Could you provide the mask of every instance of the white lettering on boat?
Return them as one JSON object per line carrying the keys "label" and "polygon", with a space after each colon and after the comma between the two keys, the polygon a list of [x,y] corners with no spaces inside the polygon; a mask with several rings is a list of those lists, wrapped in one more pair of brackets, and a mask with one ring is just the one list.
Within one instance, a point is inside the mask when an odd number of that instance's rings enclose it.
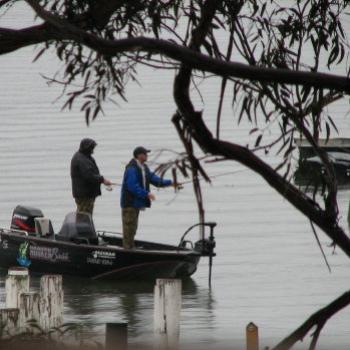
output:
{"label": "white lettering on boat", "polygon": [[28,218],[28,216],[26,216],[18,214],[13,214],[13,218],[17,218],[21,220],[27,220]]}
{"label": "white lettering on boat", "polygon": [[114,259],[116,258],[116,254],[115,252],[100,250],[94,250],[96,251],[92,251],[92,255],[94,259],[100,258],[105,259]]}
{"label": "white lettering on boat", "polygon": [[92,258],[88,257],[87,259],[87,263],[89,264],[106,265],[113,265],[112,261],[111,260],[96,258]]}
{"label": "white lettering on boat", "polygon": [[39,246],[30,245],[29,250],[29,255],[30,259],[43,260],[51,262],[69,262],[70,260],[68,252],[61,252],[58,248],[54,248]]}

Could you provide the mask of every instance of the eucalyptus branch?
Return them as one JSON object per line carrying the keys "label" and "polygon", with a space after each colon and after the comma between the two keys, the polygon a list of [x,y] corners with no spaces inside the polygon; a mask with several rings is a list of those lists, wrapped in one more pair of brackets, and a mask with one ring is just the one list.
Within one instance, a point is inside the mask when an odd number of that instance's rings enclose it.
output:
{"label": "eucalyptus branch", "polygon": [[[242,63],[231,62],[227,62],[206,56],[195,50],[187,48],[166,40],[143,37],[139,37],[116,40],[109,40],[100,38],[73,25],[64,19],[53,15],[45,10],[34,0],[28,0],[28,2],[40,17],[46,21],[51,25],[50,29],[51,33],[42,34],[33,36],[24,31],[21,42],[19,42],[20,31],[12,31],[11,36],[12,42],[12,46],[8,43],[7,47],[0,49],[0,53],[9,52],[16,48],[31,45],[34,43],[44,42],[52,40],[73,40],[78,43],[82,44],[104,55],[113,55],[133,51],[145,51],[151,53],[160,53],[186,65],[191,68],[213,73],[223,77],[233,77],[254,80],[264,82],[268,82],[292,84],[299,84],[307,86],[314,86],[337,90],[350,93],[350,80],[347,76],[343,77],[335,75],[323,73],[295,72],[284,69],[266,68],[254,66],[250,66]],[[4,28],[0,28],[0,48],[3,47],[2,43],[8,33]],[[22,40],[25,32],[26,40]]]}
{"label": "eucalyptus branch", "polygon": [[342,309],[346,307],[350,304],[350,290],[339,297],[331,303],[325,307],[321,309],[308,318],[302,325],[272,349],[273,350],[287,350],[292,348],[298,341],[302,341],[309,332],[316,326],[316,331],[313,336],[313,339],[311,344],[310,349],[315,349],[318,338],[323,327],[329,319]]}
{"label": "eucalyptus branch", "polygon": [[273,141],[271,143],[263,145],[258,147],[253,148],[249,149],[253,152],[257,152],[256,151],[268,149],[276,145],[277,144],[287,136],[289,134],[291,134],[297,129],[293,128],[289,130],[288,130]]}

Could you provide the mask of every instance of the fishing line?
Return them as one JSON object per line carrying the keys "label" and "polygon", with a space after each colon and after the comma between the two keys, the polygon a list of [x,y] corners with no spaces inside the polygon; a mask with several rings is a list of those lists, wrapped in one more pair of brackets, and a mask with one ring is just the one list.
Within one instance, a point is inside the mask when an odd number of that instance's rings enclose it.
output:
{"label": "fishing line", "polygon": [[[233,171],[224,173],[211,176],[209,176],[210,179],[214,179],[223,176],[230,175],[245,171],[250,170],[247,168],[243,168]],[[181,183],[182,185],[190,183],[192,183],[192,180],[188,180],[186,181]],[[202,177],[198,179],[201,181],[205,179]]]}
{"label": "fishing line", "polygon": [[[224,173],[211,176],[209,176],[210,179],[214,179],[220,177],[234,174],[245,171],[250,170],[247,168],[242,168],[244,169],[240,169],[233,171]],[[111,191],[113,191],[114,187],[122,187],[122,184],[114,182],[112,182],[111,185],[104,185],[105,189],[110,192]],[[179,185],[184,185],[189,184],[193,182],[193,180],[186,180],[188,181],[180,182]],[[206,180],[202,177],[198,179],[201,181]],[[159,189],[161,189],[160,187]]]}

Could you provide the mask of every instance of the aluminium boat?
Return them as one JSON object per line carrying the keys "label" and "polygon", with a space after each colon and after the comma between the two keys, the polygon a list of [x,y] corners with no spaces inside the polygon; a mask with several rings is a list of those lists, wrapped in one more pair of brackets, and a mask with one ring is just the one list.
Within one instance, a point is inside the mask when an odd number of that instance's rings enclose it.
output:
{"label": "aluminium boat", "polygon": [[[18,205],[13,212],[10,229],[0,228],[0,267],[5,268],[16,266],[25,266],[33,273],[58,274],[85,277],[93,279],[128,280],[164,278],[185,278],[192,275],[196,270],[201,257],[205,256],[209,257],[210,265],[214,254],[215,242],[213,231],[217,223],[204,223],[193,225],[183,234],[178,245],[171,245],[139,240],[135,240],[135,248],[126,250],[122,246],[122,235],[114,232],[96,231],[90,214],[79,212],[74,212],[67,214],[59,232],[55,233],[50,220],[45,218],[41,210],[32,207]],[[195,226],[202,226],[210,231],[208,235],[204,234],[197,242],[186,240],[187,235]]]}

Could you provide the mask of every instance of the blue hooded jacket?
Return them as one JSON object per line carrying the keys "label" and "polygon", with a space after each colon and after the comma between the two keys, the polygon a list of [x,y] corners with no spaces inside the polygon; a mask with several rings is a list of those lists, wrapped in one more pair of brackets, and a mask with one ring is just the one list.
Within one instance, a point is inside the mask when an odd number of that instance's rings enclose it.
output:
{"label": "blue hooded jacket", "polygon": [[135,159],[132,159],[126,167],[124,175],[121,193],[121,199],[120,201],[122,209],[128,207],[141,208],[150,207],[151,203],[148,198],[149,188],[150,184],[151,184],[157,187],[163,187],[171,185],[173,181],[160,178],[155,173],[151,172],[147,165],[143,165],[145,166],[146,187],[144,187],[142,179],[142,172]]}

